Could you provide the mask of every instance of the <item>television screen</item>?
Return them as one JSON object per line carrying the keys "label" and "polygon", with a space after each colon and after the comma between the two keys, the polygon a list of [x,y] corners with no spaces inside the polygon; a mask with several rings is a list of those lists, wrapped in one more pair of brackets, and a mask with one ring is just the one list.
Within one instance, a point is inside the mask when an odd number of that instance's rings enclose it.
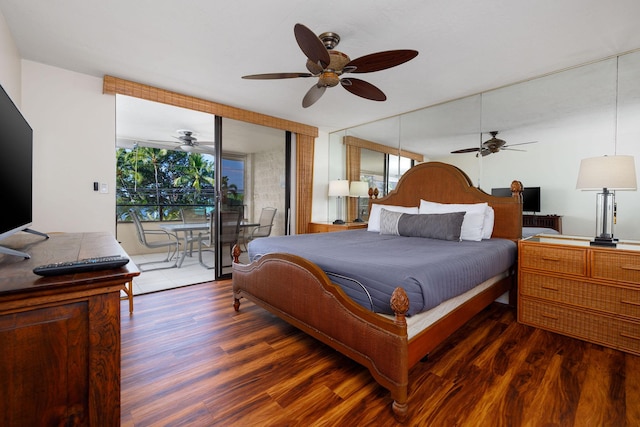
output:
{"label": "television screen", "polygon": [[[525,187],[523,193],[523,212],[532,212],[536,213],[541,211],[540,204],[540,187]],[[502,197],[511,197],[511,188],[492,188],[491,193],[492,195]]]}
{"label": "television screen", "polygon": [[4,89],[0,85],[0,150],[2,154],[0,158],[0,181],[4,189],[3,193],[3,204],[5,208],[3,214],[0,218],[0,239],[29,227],[32,222],[32,138],[33,134],[32,129]]}

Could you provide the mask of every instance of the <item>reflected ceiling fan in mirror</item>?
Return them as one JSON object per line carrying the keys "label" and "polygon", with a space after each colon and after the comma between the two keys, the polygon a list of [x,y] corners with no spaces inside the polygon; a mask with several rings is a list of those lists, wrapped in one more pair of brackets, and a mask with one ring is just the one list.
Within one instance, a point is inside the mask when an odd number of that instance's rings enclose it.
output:
{"label": "reflected ceiling fan in mirror", "polygon": [[309,72],[293,72],[247,75],[241,78],[246,79],[276,79],[317,77],[318,81],[312,86],[303,98],[302,105],[305,109],[314,104],[324,93],[327,87],[333,87],[339,84],[353,94],[370,100],[383,101],[387,99],[385,94],[377,87],[363,80],[349,77],[340,77],[346,73],[365,73],[378,71],[394,67],[415,58],[419,53],[414,50],[393,50],[374,53],[352,60],[344,53],[334,50],[340,40],[340,36],[332,32],[326,32],[316,36],[308,27],[297,23],[294,27],[294,34],[300,48],[307,58],[306,67]]}
{"label": "reflected ceiling fan in mirror", "polygon": [[499,131],[493,131],[489,133],[493,137],[483,142],[480,147],[476,147],[457,150],[450,152],[453,154],[477,152],[476,157],[479,155],[483,156],[483,157],[493,153],[497,153],[502,150],[519,151],[523,152],[527,150],[516,149],[511,147],[535,143],[539,141],[533,141],[507,145],[505,140],[497,138]]}

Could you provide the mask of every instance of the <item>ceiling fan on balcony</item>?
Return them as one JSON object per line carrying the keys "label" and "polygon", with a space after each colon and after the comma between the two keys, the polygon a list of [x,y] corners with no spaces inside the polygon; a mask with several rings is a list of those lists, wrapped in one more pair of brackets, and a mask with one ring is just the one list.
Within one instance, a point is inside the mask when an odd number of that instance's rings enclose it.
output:
{"label": "ceiling fan on balcony", "polygon": [[526,150],[516,149],[511,147],[535,143],[539,141],[533,141],[507,145],[505,140],[497,138],[499,131],[492,131],[490,133],[492,137],[482,143],[480,147],[475,147],[456,150],[451,152],[453,154],[477,152],[476,157],[480,155],[483,157],[493,153],[497,153],[502,150],[520,151],[524,151]]}
{"label": "ceiling fan on balcony", "polygon": [[293,72],[244,75],[242,79],[276,79],[317,77],[318,81],[311,87],[303,98],[302,105],[305,108],[309,107],[319,100],[324,93],[327,87],[333,87],[339,84],[353,94],[368,99],[378,101],[386,101],[386,95],[377,87],[363,80],[350,77],[340,77],[346,73],[365,73],[378,71],[394,67],[410,60],[417,56],[418,52],[414,50],[393,50],[374,53],[351,60],[347,54],[334,50],[340,40],[340,36],[332,32],[326,32],[317,36],[307,27],[299,23],[294,26],[294,34],[300,48],[307,58],[306,67],[309,72]]}
{"label": "ceiling fan on balcony", "polygon": [[119,141],[129,141],[139,145],[141,144],[157,148],[166,148],[175,144],[179,144],[178,147],[184,151],[191,152],[196,152],[208,154],[214,154],[214,141],[201,141],[196,138],[194,131],[181,129],[176,131],[179,136],[171,135],[176,140],[157,140],[151,139],[147,140],[130,138],[118,138]]}

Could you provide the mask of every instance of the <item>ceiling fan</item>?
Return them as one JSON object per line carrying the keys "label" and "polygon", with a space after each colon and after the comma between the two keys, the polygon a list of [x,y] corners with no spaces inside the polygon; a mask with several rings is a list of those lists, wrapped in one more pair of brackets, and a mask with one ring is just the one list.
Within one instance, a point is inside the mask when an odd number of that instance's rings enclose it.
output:
{"label": "ceiling fan", "polygon": [[177,132],[178,136],[170,135],[177,140],[175,141],[152,139],[147,140],[128,138],[117,138],[121,141],[131,141],[135,144],[143,143],[145,145],[160,148],[167,148],[167,144],[180,144],[179,149],[192,153],[206,153],[213,154],[214,150],[213,146],[216,142],[212,141],[201,141],[196,138],[193,131],[185,129],[178,129]]}
{"label": "ceiling fan", "polygon": [[483,157],[493,153],[496,153],[502,150],[521,151],[526,151],[520,149],[510,148],[516,146],[534,143],[538,141],[533,141],[521,143],[507,145],[506,141],[502,139],[497,138],[499,131],[493,131],[489,133],[493,137],[483,142],[480,147],[476,147],[457,150],[450,152],[454,154],[462,153],[477,152],[476,157],[479,155],[483,156]]}
{"label": "ceiling fan", "polygon": [[344,53],[334,50],[340,40],[340,36],[332,32],[326,32],[317,36],[307,27],[299,23],[294,26],[294,34],[300,48],[307,58],[306,67],[309,72],[294,72],[259,74],[242,76],[246,79],[280,79],[304,77],[318,77],[318,81],[309,90],[303,98],[302,105],[305,109],[314,104],[324,93],[327,87],[333,87],[339,84],[351,93],[364,98],[377,101],[386,101],[386,95],[377,87],[361,79],[341,77],[344,73],[365,73],[383,70],[399,65],[412,59],[419,54],[414,50],[393,50],[374,53],[352,60]]}

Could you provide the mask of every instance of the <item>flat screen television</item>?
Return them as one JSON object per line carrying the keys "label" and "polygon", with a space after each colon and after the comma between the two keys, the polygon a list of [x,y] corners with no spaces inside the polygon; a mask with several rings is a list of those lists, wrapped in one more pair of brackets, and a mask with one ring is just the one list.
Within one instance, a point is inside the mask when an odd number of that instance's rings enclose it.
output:
{"label": "flat screen television", "polygon": [[[27,231],[42,234],[28,229],[32,224],[32,172],[33,130],[2,86],[0,86],[0,153],[0,181],[4,190],[2,194],[3,214],[0,218],[0,240],[20,231]],[[0,246],[0,253],[5,253],[22,256],[29,258],[28,254]]]}
{"label": "flat screen television", "polygon": [[[536,213],[541,211],[540,193],[541,195],[540,187],[525,187],[523,191],[523,212],[531,212]],[[492,188],[491,193],[492,195],[502,197],[511,197],[511,188]]]}

